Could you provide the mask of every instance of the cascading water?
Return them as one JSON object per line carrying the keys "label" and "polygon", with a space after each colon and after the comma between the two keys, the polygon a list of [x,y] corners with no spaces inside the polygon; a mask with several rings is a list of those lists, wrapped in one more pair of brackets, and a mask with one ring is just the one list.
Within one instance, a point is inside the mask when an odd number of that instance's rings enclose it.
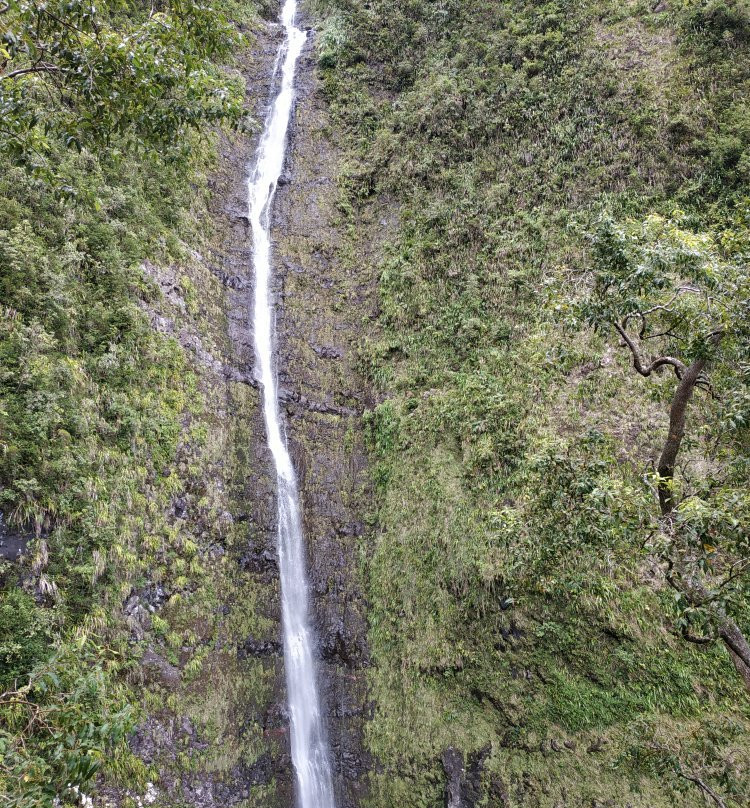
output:
{"label": "cascading water", "polygon": [[255,280],[253,321],[257,369],[263,392],[263,407],[268,444],[276,466],[278,497],[278,540],[285,664],[291,727],[291,748],[298,786],[299,808],[334,808],[331,771],[316,682],[316,668],[312,653],[312,632],[309,622],[306,572],[298,490],[295,473],[282,431],[273,354],[274,348],[273,302],[270,289],[271,267],[270,221],[273,199],[284,161],[288,128],[293,100],[295,68],[307,35],[295,26],[296,0],[285,0],[281,15],[285,36],[274,71],[274,79],[281,64],[280,88],[266,120],[254,170],[248,180],[248,207],[253,239],[252,255]]}

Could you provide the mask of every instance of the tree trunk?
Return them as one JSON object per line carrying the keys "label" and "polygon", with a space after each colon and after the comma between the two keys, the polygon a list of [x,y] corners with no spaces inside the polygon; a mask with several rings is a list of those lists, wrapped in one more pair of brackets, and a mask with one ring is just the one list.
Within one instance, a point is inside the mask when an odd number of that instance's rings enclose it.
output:
{"label": "tree trunk", "polygon": [[729,652],[736,669],[743,681],[747,690],[750,691],[750,645],[735,622],[726,616],[719,627],[719,635],[724,642]]}
{"label": "tree trunk", "polygon": [[670,410],[669,432],[658,462],[657,471],[659,475],[658,490],[659,503],[662,515],[666,516],[674,510],[675,502],[673,487],[673,480],[676,461],[685,432],[687,407],[695,389],[696,384],[707,363],[706,359],[701,358],[696,360],[686,369],[674,394]]}
{"label": "tree trunk", "polygon": [[[695,360],[685,371],[674,394],[670,410],[669,432],[659,459],[657,469],[659,475],[658,490],[659,502],[662,515],[667,516],[674,510],[676,503],[673,488],[674,469],[685,431],[687,408],[698,380],[707,365],[707,359],[701,358]],[[719,635],[727,648],[733,663],[746,688],[750,693],[750,645],[737,624],[724,614],[719,625]]]}
{"label": "tree trunk", "polygon": [[[748,692],[750,692],[750,645],[739,626],[726,613],[723,608],[717,607],[713,612],[718,628],[718,636],[726,646],[732,661]],[[685,583],[681,589],[692,605],[697,606],[707,603],[710,599],[709,594],[701,582],[694,580]]]}

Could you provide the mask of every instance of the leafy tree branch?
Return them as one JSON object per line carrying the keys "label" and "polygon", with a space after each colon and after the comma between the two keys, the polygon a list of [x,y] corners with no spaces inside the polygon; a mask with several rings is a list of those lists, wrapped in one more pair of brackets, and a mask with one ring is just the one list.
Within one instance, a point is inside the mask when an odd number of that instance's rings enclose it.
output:
{"label": "leafy tree branch", "polygon": [[238,34],[221,11],[190,0],[174,0],[157,12],[154,7],[139,9],[111,0],[98,7],[88,0],[40,2],[36,0],[8,0],[0,24],[0,114],[10,135],[2,147],[19,161],[28,160],[32,154],[46,151],[45,140],[60,136],[66,144],[79,149],[88,144],[108,143],[115,134],[136,146],[163,148],[175,143],[184,128],[199,128],[203,123],[224,120],[239,126],[243,118],[242,97],[239,85],[210,64],[227,56]]}
{"label": "leafy tree branch", "polygon": [[[593,236],[594,264],[591,292],[578,310],[594,328],[613,329],[629,352],[634,370],[645,379],[660,375],[664,369],[671,369],[677,382],[669,393],[668,429],[655,465],[655,486],[661,517],[660,551],[666,564],[666,581],[676,590],[683,605],[679,632],[689,642],[705,645],[721,638],[746,686],[750,691],[750,647],[737,621],[732,617],[733,603],[747,589],[750,552],[747,536],[747,496],[720,477],[720,452],[699,483],[701,495],[684,496],[675,472],[687,433],[689,410],[696,389],[707,391],[711,405],[702,407],[699,416],[705,424],[703,431],[711,430],[721,396],[717,395],[712,377],[719,378],[723,395],[734,399],[747,384],[743,369],[748,359],[748,270],[742,261],[723,259],[711,237],[682,228],[680,222],[653,216],[640,223],[617,224],[604,218]],[[695,624],[704,628],[696,634]]]}

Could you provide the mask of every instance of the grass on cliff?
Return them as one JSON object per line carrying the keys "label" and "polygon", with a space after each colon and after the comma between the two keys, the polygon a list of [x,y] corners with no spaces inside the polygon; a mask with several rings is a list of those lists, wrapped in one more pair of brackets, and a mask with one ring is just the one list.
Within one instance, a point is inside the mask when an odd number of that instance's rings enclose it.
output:
{"label": "grass on cliff", "polygon": [[[75,154],[58,151],[60,173],[67,178],[69,192],[63,200],[22,168],[8,167],[0,184],[0,259],[5,315],[1,328],[2,361],[0,427],[4,456],[1,503],[10,526],[30,534],[29,563],[21,572],[25,588],[36,597],[13,625],[4,624],[3,644],[15,649],[16,665],[2,667],[2,688],[11,691],[32,685],[26,696],[33,704],[43,697],[51,701],[50,712],[20,745],[24,725],[9,719],[3,771],[8,792],[21,801],[64,791],[65,782],[85,784],[101,761],[106,742],[94,752],[86,752],[85,732],[109,732],[118,741],[126,725],[108,721],[100,706],[122,689],[104,676],[134,664],[129,651],[105,626],[116,627],[116,614],[110,613],[151,559],[143,543],[145,533],[160,533],[158,506],[169,499],[168,470],[177,449],[181,416],[195,396],[195,380],[177,343],[154,333],[139,301],[157,295],[137,267],[142,258],[177,255],[192,189],[179,167],[125,158],[118,166],[87,153]],[[101,669],[99,701],[82,708],[81,720],[92,726],[84,731],[66,713],[71,699],[63,687],[39,694],[34,662],[43,670],[78,658],[70,649],[58,654],[77,630],[79,638],[98,637],[80,653],[79,675],[84,678],[91,663]],[[71,736],[71,748],[61,747],[62,771],[54,765],[44,722]],[[16,599],[19,570],[4,563],[4,603]],[[40,621],[48,626],[46,644],[33,642]],[[83,768],[76,768],[79,756],[92,758]]]}
{"label": "grass on cliff", "polygon": [[[125,738],[145,709],[164,710],[164,693],[148,702],[159,689],[142,683],[139,659],[143,649],[123,616],[123,604],[132,591],[160,585],[169,601],[162,614],[149,615],[149,637],[166,660],[181,665],[187,683],[199,676],[205,649],[198,630],[216,610],[213,567],[207,546],[223,528],[216,503],[197,485],[217,448],[196,367],[174,336],[157,332],[150,318],[162,305],[160,288],[142,264],[190,267],[194,251],[206,238],[207,171],[214,165],[216,137],[201,114],[199,92],[179,114],[196,115],[194,128],[174,128],[168,149],[133,140],[132,132],[107,132],[105,149],[99,141],[72,143],[66,133],[72,106],[54,91],[38,94],[40,83],[14,86],[19,139],[4,141],[0,152],[0,510],[7,526],[29,538],[28,552],[20,564],[0,561],[0,768],[0,788],[6,805],[21,807],[78,803],[74,787],[86,791],[103,772],[109,784],[140,791],[159,774],[129,752]],[[102,25],[111,25],[113,38],[141,22],[142,10],[113,3],[100,9],[99,34],[106,46]],[[199,536],[196,524],[172,516],[173,500],[191,486],[198,489],[196,513],[213,526]],[[178,275],[187,318],[199,314],[195,288],[188,268]],[[228,103],[242,106],[241,82],[230,78]],[[149,103],[168,103],[143,75],[138,92],[153,92]],[[220,4],[240,20],[254,19],[257,10]],[[17,3],[1,21],[3,34],[19,22]],[[204,29],[190,31],[191,42],[208,54],[211,43],[198,42]],[[117,93],[101,70],[96,90]],[[108,123],[94,115],[86,120],[97,130]],[[189,17],[197,5],[179,7]],[[24,59],[24,45],[10,57]],[[4,68],[9,54],[0,47]],[[208,68],[220,78],[220,66]]]}
{"label": "grass on cliff", "polygon": [[[379,264],[381,311],[377,328],[363,346],[363,363],[386,399],[368,416],[378,496],[377,537],[364,571],[370,599],[371,680],[376,711],[367,738],[384,771],[373,775],[372,805],[440,805],[443,797],[440,752],[451,744],[471,757],[488,748],[481,798],[491,805],[590,805],[594,801],[647,806],[704,804],[701,789],[684,775],[700,777],[734,806],[750,794],[747,699],[723,648],[688,645],[678,634],[680,612],[649,547],[659,510],[645,477],[666,427],[670,380],[651,383],[631,374],[630,359],[608,335],[570,327],[560,312],[579,298],[581,271],[592,262],[588,236],[599,214],[635,220],[680,209],[694,231],[710,233],[732,261],[748,253],[750,10],[745,2],[604,5],[585,2],[321,2],[320,65],[327,95],[348,147],[341,209],[356,222],[357,209],[376,196],[397,202],[401,220]],[[694,474],[731,455],[730,468],[746,469],[748,438],[742,426],[726,447],[716,450],[718,408],[705,397],[694,403],[690,422],[698,424],[687,450]],[[743,471],[721,483],[740,494],[748,478]],[[749,617],[740,600],[738,618],[747,628]]]}

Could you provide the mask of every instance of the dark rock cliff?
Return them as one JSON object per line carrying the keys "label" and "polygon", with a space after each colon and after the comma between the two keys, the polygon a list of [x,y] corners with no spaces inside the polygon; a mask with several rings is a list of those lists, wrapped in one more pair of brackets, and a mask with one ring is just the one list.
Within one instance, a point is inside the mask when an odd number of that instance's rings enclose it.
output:
{"label": "dark rock cliff", "polygon": [[[185,438],[184,463],[195,464],[200,481],[175,496],[172,519],[214,536],[212,619],[202,629],[203,666],[193,678],[171,662],[150,632],[150,617],[133,638],[145,647],[141,668],[148,712],[131,739],[131,746],[153,772],[159,804],[290,806],[293,802],[293,772],[290,758],[281,633],[276,538],[275,483],[254,372],[254,354],[250,315],[252,278],[246,183],[259,135],[252,137],[222,137],[219,165],[210,178],[212,247],[181,268],[144,267],[162,289],[162,302],[150,312],[153,327],[175,336],[191,359],[205,401],[208,447],[198,450]],[[369,494],[360,416],[369,395],[356,370],[356,348],[370,308],[371,278],[337,262],[337,155],[317,81],[313,30],[300,63],[286,167],[276,196],[272,231],[277,299],[278,371],[288,439],[300,481],[314,623],[318,634],[319,675],[340,808],[353,808],[362,801],[368,768],[362,738],[367,701],[365,670],[368,663],[365,611],[358,574]],[[273,94],[271,75],[282,30],[270,21],[255,32],[255,42],[240,66],[248,85],[248,106],[261,123]],[[179,281],[186,274],[196,291],[198,305],[189,317]],[[134,593],[124,607],[134,613],[146,602],[145,593]],[[134,795],[109,786],[106,791],[117,804]],[[187,615],[189,626],[204,619]],[[162,615],[162,601],[150,610]]]}
{"label": "dark rock cliff", "polygon": [[313,31],[299,65],[296,104],[285,174],[290,179],[279,188],[276,199],[274,229],[279,285],[279,385],[290,392],[285,406],[292,454],[300,477],[312,599],[319,639],[321,692],[329,713],[329,730],[341,808],[359,804],[368,767],[362,753],[362,729],[366,707],[365,667],[368,661],[365,608],[358,578],[360,550],[366,529],[364,520],[368,505],[368,482],[360,416],[370,397],[356,367],[356,349],[362,334],[362,323],[370,308],[373,285],[367,266],[355,271],[338,261],[338,155],[331,135],[316,75],[314,53]]}

